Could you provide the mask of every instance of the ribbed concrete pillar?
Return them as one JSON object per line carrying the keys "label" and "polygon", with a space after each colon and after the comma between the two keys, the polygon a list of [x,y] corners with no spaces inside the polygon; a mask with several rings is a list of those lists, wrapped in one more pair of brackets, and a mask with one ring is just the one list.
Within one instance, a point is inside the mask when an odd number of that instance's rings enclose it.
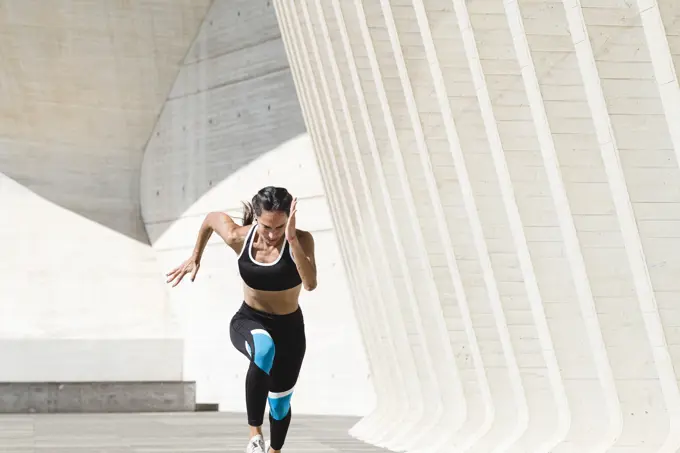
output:
{"label": "ribbed concrete pillar", "polygon": [[376,409],[352,429],[354,436],[395,450],[440,452],[676,452],[680,447],[680,335],[680,166],[680,90],[675,70],[680,54],[678,7],[672,0],[626,2],[497,0],[278,0],[275,5],[305,120],[312,138],[342,248],[377,395]]}

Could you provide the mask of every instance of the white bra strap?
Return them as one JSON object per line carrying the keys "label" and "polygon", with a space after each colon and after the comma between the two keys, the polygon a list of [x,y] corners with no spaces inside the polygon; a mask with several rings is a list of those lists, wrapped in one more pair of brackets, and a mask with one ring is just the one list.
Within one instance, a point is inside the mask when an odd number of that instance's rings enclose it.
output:
{"label": "white bra strap", "polygon": [[250,247],[251,247],[252,240],[254,236],[254,232],[257,225],[257,223],[253,222],[252,226],[248,232],[241,250],[238,257],[239,258],[243,255],[244,251]]}

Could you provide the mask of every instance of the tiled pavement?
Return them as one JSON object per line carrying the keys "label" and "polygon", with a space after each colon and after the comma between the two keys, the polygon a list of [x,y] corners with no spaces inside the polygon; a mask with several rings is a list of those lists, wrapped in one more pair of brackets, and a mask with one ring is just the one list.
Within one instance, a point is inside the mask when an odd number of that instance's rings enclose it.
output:
{"label": "tiled pavement", "polygon": [[[60,414],[0,415],[0,452],[5,453],[217,453],[244,453],[248,435],[244,414],[214,413],[200,413],[146,414]],[[357,419],[352,417],[339,417],[295,415],[283,451],[288,452],[386,453],[387,451],[364,443],[349,436],[347,432]],[[268,439],[268,421],[265,417],[264,431]]]}

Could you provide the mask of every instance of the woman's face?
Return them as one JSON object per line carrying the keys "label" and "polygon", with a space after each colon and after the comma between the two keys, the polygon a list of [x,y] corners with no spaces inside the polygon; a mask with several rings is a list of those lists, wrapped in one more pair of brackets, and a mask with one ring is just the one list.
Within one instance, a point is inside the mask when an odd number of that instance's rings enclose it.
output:
{"label": "woman's face", "polygon": [[285,233],[285,228],[288,220],[288,216],[285,212],[279,211],[262,211],[261,215],[257,217],[258,228],[258,232],[267,245],[277,245]]}

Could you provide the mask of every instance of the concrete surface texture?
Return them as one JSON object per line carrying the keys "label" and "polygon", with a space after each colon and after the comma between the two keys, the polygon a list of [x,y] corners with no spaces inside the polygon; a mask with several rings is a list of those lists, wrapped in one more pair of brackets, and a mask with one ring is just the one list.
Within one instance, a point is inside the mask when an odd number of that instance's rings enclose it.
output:
{"label": "concrete surface texture", "polygon": [[0,209],[0,248],[4,257],[0,266],[0,382],[21,383],[195,381],[197,403],[220,403],[220,410],[245,410],[244,387],[247,360],[231,347],[228,322],[243,300],[234,254],[214,236],[204,256],[201,271],[193,285],[186,280],[172,291],[165,283],[165,273],[189,256],[205,213],[223,209],[240,220],[240,200],[250,200],[256,191],[269,184],[286,186],[299,200],[298,225],[315,235],[319,276],[318,290],[301,295],[309,340],[306,360],[293,403],[295,413],[365,414],[372,405],[373,391],[341,258],[314,155],[297,99],[272,3],[265,0],[170,1],[162,0],[121,2],[0,0]]}
{"label": "concrete surface texture", "polygon": [[[305,317],[308,344],[304,366],[293,398],[294,412],[361,415],[371,410],[373,391],[340,254],[315,156],[307,133],[272,3],[268,0],[227,0],[213,2],[183,63],[147,145],[141,175],[141,212],[160,267],[168,271],[190,257],[201,222],[209,211],[227,211],[237,222],[241,222],[242,201],[249,201],[260,188],[269,185],[284,186],[299,199],[298,227],[310,231],[315,239],[319,284],[314,292],[302,292],[300,301]],[[242,286],[234,253],[214,234],[202,258],[200,273],[192,284],[187,278],[179,286],[168,291],[173,310],[178,316],[185,345],[184,377],[197,382],[197,401],[219,403],[221,410],[245,411],[244,382],[248,361],[230,345],[229,321],[242,302]],[[338,391],[350,387],[352,392]]]}
{"label": "concrete surface texture", "polygon": [[0,208],[0,240],[3,259],[0,268],[0,354],[3,358],[0,381],[130,380],[182,380],[182,338],[140,214],[139,190],[140,170],[145,144],[186,53],[208,8],[209,1],[84,2],[0,0]]}
{"label": "concrete surface texture", "polygon": [[[242,414],[221,413],[217,414],[183,414],[56,414],[33,416],[0,416],[0,443],[2,451],[17,453],[200,453],[241,453],[245,451],[249,435]],[[356,421],[356,417],[296,416],[296,422],[291,425],[283,451],[326,453],[378,453],[387,451],[346,436],[347,431]],[[263,429],[265,439],[269,439],[269,431],[267,425]]]}
{"label": "concrete surface texture", "polygon": [[126,381],[124,382],[52,382],[44,383],[18,382],[0,383],[0,414],[75,413],[95,413],[192,412],[197,410],[196,404],[195,383],[186,382]]}
{"label": "concrete surface texture", "polygon": [[359,438],[400,451],[459,452],[676,452],[680,447],[680,350],[678,346],[680,249],[680,90],[675,70],[680,62],[680,6],[672,0],[645,1],[421,0],[405,1],[277,0],[275,4],[305,118],[313,142],[347,268],[377,392],[377,408],[351,431]]}

